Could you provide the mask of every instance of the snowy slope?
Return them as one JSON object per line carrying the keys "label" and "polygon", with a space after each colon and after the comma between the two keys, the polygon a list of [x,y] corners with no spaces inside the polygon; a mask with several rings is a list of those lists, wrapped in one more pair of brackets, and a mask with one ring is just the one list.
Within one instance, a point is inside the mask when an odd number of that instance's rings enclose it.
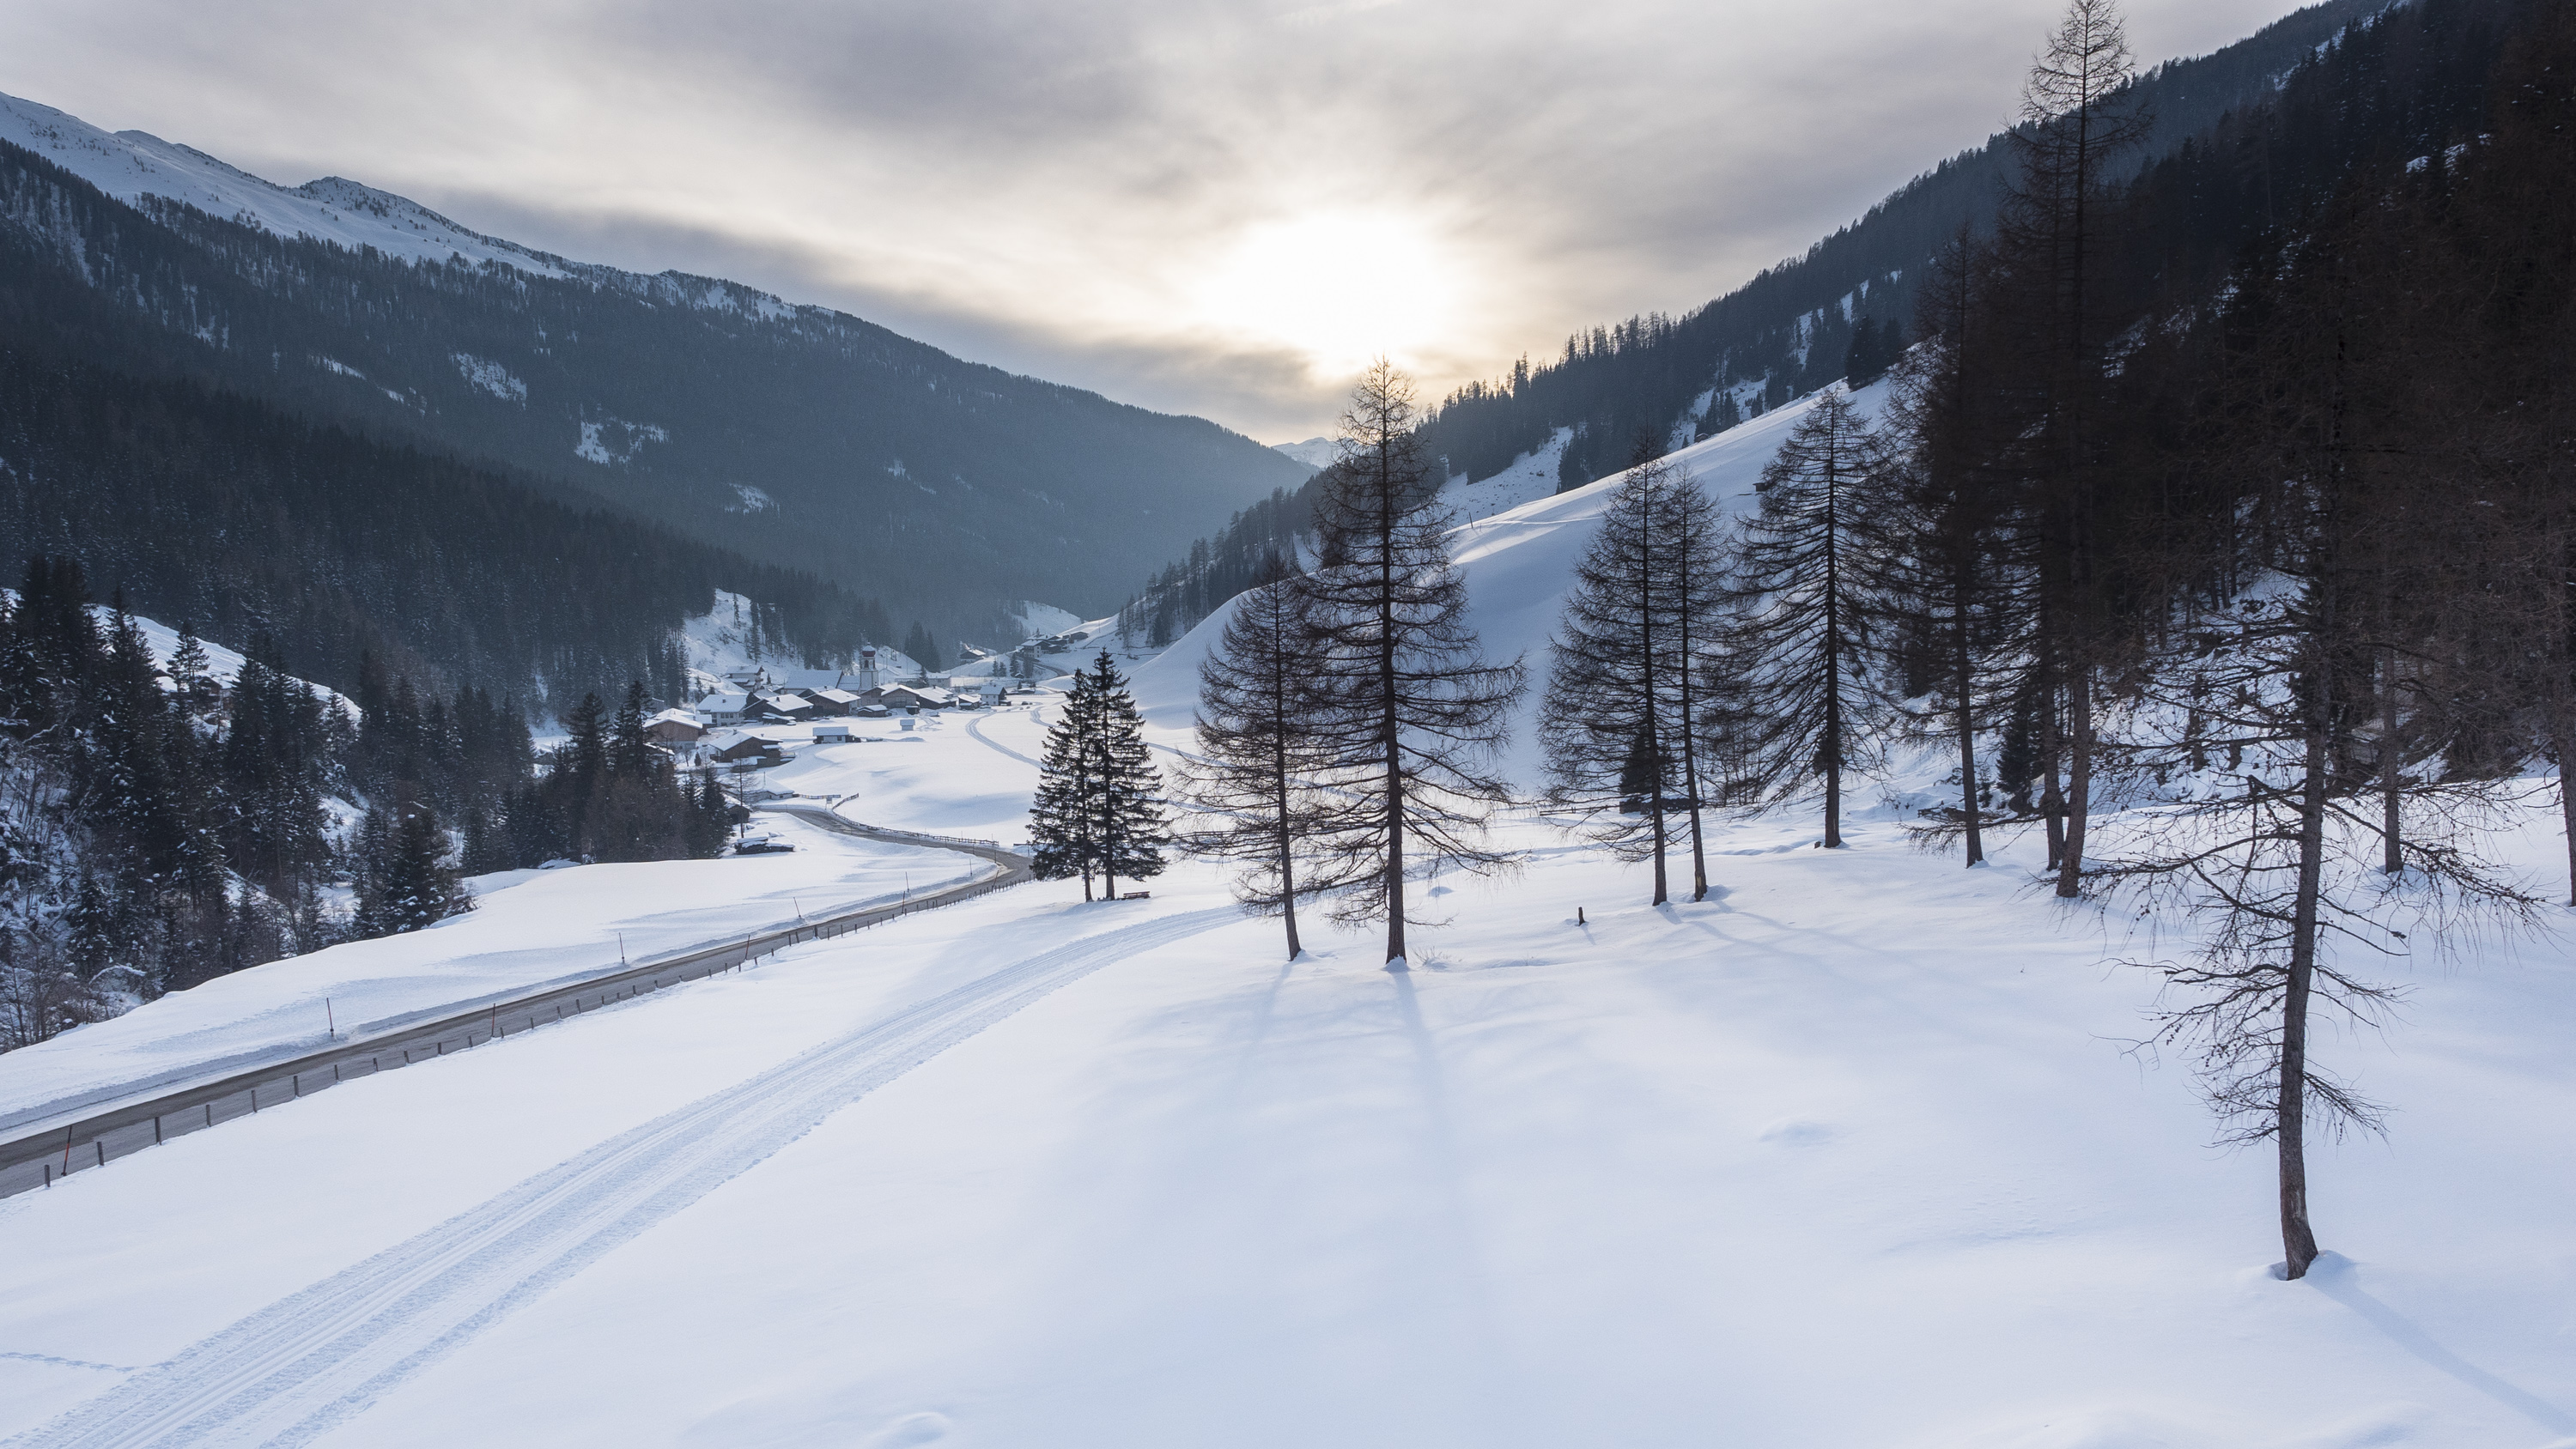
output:
{"label": "snowy slope", "polygon": [[[352,249],[369,247],[394,258],[429,264],[506,265],[534,275],[578,279],[663,303],[769,319],[810,314],[828,320],[830,309],[797,305],[734,283],[670,271],[650,276],[568,259],[474,231],[403,197],[336,176],[288,188],[245,172],[201,151],[138,131],[111,133],[39,102],[0,94],[0,138],[32,151],[124,202],[155,195],[282,236],[302,236]],[[459,354],[456,361],[469,380],[499,395],[524,397],[524,386],[493,362]]]}
{"label": "snowy slope", "polygon": [[[2126,1057],[2143,983],[2100,968],[2102,924],[2023,893],[2024,851],[1976,875],[1867,825],[1845,853],[1795,849],[1760,823],[1721,842],[1717,899],[1646,910],[1638,871],[1532,829],[1538,862],[1517,881],[1444,883],[1455,912],[1406,977],[1378,971],[1372,935],[1309,922],[1311,957],[1283,967],[1275,924],[1241,917],[1215,873],[1189,865],[1153,882],[1153,901],[1083,907],[1070,885],[1032,887],[788,953],[775,964],[328,1093],[0,1204],[0,1435],[61,1420],[23,1442],[997,1446],[1493,1449],[1733,1444],[1848,1449],[2539,1449],[2576,1435],[2575,1275],[2563,1205],[2576,1197],[2576,977],[2561,928],[2511,962],[2423,976],[2407,1030],[2364,1060],[2406,1118],[2390,1143],[2320,1148],[2315,1193],[2333,1256],[2304,1284],[2273,1281],[2266,1160],[2216,1152],[2184,1075]],[[1013,710],[803,765],[808,790],[840,782],[917,827],[983,821],[1025,782],[1044,721]],[[200,1439],[184,1416],[219,1403],[225,1427]]]}
{"label": "snowy slope", "polygon": [[0,95],[0,138],[33,151],[123,201],[150,194],[192,205],[214,216],[254,225],[283,236],[305,236],[354,249],[365,247],[414,262],[502,263],[541,275],[569,276],[562,259],[471,231],[404,198],[332,176],[289,189],[240,170],[202,152],[137,131],[109,133],[60,111],[25,99]]}
{"label": "snowy slope", "polygon": [[[1516,723],[1510,764],[1524,786],[1536,782],[1536,755],[1531,724],[1548,663],[1548,645],[1575,567],[1624,471],[1563,494],[1554,493],[1552,462],[1542,490],[1529,499],[1457,526],[1450,545],[1467,583],[1471,620],[1490,659],[1522,658],[1532,671],[1532,689]],[[1817,393],[1666,456],[1666,461],[1731,516],[1756,506],[1755,483],[1788,434],[1823,395]],[[1231,604],[1215,611],[1165,652],[1135,669],[1135,693],[1141,706],[1157,724],[1176,729],[1186,727],[1196,700],[1198,663],[1221,636]],[[1851,394],[1857,410],[1871,418],[1885,405],[1887,385],[1883,381]],[[1464,508],[1483,490],[1519,474],[1507,474],[1444,494],[1443,501]],[[1525,481],[1534,491],[1541,487],[1534,472]]]}

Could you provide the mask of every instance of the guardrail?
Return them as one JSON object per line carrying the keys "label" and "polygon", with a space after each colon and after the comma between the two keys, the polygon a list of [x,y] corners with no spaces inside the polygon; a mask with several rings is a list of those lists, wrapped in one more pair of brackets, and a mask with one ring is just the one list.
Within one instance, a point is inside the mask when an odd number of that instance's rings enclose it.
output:
{"label": "guardrail", "polygon": [[944,844],[973,845],[998,856],[994,873],[892,904],[876,906],[655,959],[573,985],[545,990],[358,1041],[344,1041],[290,1060],[263,1065],[104,1109],[0,1141],[0,1197],[50,1186],[58,1176],[99,1167],[170,1139],[245,1117],[329,1088],[551,1025],[666,987],[739,969],[788,946],[823,939],[921,911],[980,896],[1027,879],[1027,870],[988,842],[939,841]]}

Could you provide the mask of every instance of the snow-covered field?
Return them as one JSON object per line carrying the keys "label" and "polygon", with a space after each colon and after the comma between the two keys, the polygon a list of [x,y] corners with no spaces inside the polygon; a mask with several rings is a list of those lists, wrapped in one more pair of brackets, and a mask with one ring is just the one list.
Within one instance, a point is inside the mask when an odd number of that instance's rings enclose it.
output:
{"label": "snow-covered field", "polygon": [[[1520,820],[1529,867],[1509,880],[1441,879],[1411,973],[1379,970],[1376,933],[1307,924],[1310,956],[1285,964],[1275,923],[1240,916],[1214,870],[1188,864],[1152,882],[1153,900],[1084,906],[1071,885],[1035,885],[894,923],[183,1139],[0,1206],[0,1429],[33,1444],[190,1442],[764,1446],[1883,1446],[1887,1449],[2541,1449],[2576,1434],[2576,954],[2557,912],[2541,937],[2422,962],[2399,1030],[2323,1049],[2398,1110],[2390,1137],[2316,1148],[2312,1200],[2330,1256],[2301,1284],[2279,1282],[2269,1159],[2217,1150],[2186,1071],[2130,1053],[2151,983],[2117,966],[2123,923],[2028,890],[2029,841],[1978,873],[1911,847],[1886,807],[1860,812],[1849,851],[1819,852],[1803,816],[1732,824],[1718,838],[1712,900],[1647,909],[1645,872]],[[1016,841],[1044,721],[1019,708],[939,719],[901,741],[812,749],[771,776],[874,823]],[[1602,485],[1516,507],[1460,540],[1489,646],[1534,662]],[[1736,500],[1797,409],[1783,409],[1681,455],[1712,490]],[[1161,745],[1184,746],[1190,669],[1217,620],[1138,673]],[[2538,826],[2511,851],[2538,873],[2558,841]]]}

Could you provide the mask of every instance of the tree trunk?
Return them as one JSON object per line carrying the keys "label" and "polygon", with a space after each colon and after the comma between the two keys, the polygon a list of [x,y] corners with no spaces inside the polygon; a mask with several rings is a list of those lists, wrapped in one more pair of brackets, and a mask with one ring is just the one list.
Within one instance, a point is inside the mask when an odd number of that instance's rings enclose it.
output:
{"label": "tree trunk", "polygon": [[1839,583],[1839,479],[1830,464],[1826,475],[1825,566],[1824,719],[1822,749],[1825,783],[1824,848],[1833,849],[1841,847],[1841,783],[1843,714],[1840,693],[1840,626],[1843,621]]}
{"label": "tree trunk", "polygon": [[2397,655],[2393,643],[2384,650],[2382,696],[2382,722],[2378,760],[2383,799],[2383,872],[2394,875],[2403,870],[2401,827],[2401,756],[2398,731]]}
{"label": "tree trunk", "polygon": [[2050,623],[2044,601],[2039,631],[2042,659],[2033,688],[2039,700],[2039,736],[2038,762],[2043,781],[2039,808],[2044,821],[2048,871],[2059,870],[2065,853],[2065,803],[2059,776],[2065,747],[2055,669],[2046,654],[2056,646],[2049,633]]}
{"label": "tree trunk", "polygon": [[1385,465],[1381,446],[1380,493],[1380,617],[1378,672],[1382,699],[1381,746],[1385,754],[1388,938],[1385,958],[1389,964],[1406,958],[1404,870],[1404,784],[1395,650],[1396,639],[1393,603],[1393,540],[1397,503],[1391,470]]}
{"label": "tree trunk", "polygon": [[1664,760],[1659,718],[1661,701],[1657,678],[1653,625],[1655,602],[1652,580],[1651,537],[1654,509],[1650,498],[1640,519],[1639,576],[1640,657],[1651,783],[1649,815],[1653,849],[1653,881],[1652,906],[1662,906],[1668,902],[1667,837],[1663,798],[1665,791]]}
{"label": "tree trunk", "polygon": [[1965,865],[1972,868],[1984,862],[1974,739],[1974,667],[1967,582],[1961,579],[1954,588],[1953,610],[1955,686],[1958,694],[1957,731],[1961,766]]}
{"label": "tree trunk", "polygon": [[2571,794],[2569,786],[2571,770],[2576,770],[2576,744],[2576,728],[2572,728],[2568,702],[2562,698],[2551,712],[2553,750],[2559,763],[2562,827],[2569,857],[2569,906],[2576,909],[2576,794]]}
{"label": "tree trunk", "polygon": [[2071,671],[2069,685],[2070,727],[2067,740],[2069,764],[2065,832],[2055,894],[2069,900],[2080,896],[2084,841],[2089,807],[2089,792],[2094,739],[2089,667]]}
{"label": "tree trunk", "polygon": [[[1281,900],[1289,961],[1293,962],[1302,952],[1294,911],[1293,859],[1294,847],[1289,800],[1290,777],[1284,733],[1274,732],[1272,773],[1278,838],[1278,860]],[[1284,708],[1276,724],[1284,728],[1286,717]]]}
{"label": "tree trunk", "polygon": [[[1693,871],[1693,902],[1701,902],[1707,897],[1708,884],[1701,818],[1702,807],[1696,764],[1696,742],[1686,729],[1683,748],[1685,787],[1690,804],[1688,809]],[[1688,720],[1690,695],[1684,691],[1684,720]]]}
{"label": "tree trunk", "polygon": [[2308,1218],[2304,1145],[2305,1058],[2309,1005],[2316,955],[2327,793],[2327,752],[2323,729],[2311,723],[2306,740],[2306,775],[2301,794],[2298,872],[2293,914],[2289,977],[2285,994],[2276,1126],[2281,1217],[2285,1254],[2284,1277],[2295,1280],[2303,1276],[2319,1252]]}

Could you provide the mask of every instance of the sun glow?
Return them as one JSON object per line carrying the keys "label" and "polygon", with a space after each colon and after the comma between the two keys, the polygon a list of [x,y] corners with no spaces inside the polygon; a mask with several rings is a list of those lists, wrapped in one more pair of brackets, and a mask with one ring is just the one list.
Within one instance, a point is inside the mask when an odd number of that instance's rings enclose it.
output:
{"label": "sun glow", "polygon": [[1401,218],[1357,213],[1323,213],[1254,225],[1246,230],[1224,262],[1198,285],[1194,299],[1203,324],[1254,341],[1283,346],[1304,354],[1312,370],[1323,375],[1348,374],[1379,354],[1402,359],[1443,335],[1456,289],[1455,271],[1423,228]]}

